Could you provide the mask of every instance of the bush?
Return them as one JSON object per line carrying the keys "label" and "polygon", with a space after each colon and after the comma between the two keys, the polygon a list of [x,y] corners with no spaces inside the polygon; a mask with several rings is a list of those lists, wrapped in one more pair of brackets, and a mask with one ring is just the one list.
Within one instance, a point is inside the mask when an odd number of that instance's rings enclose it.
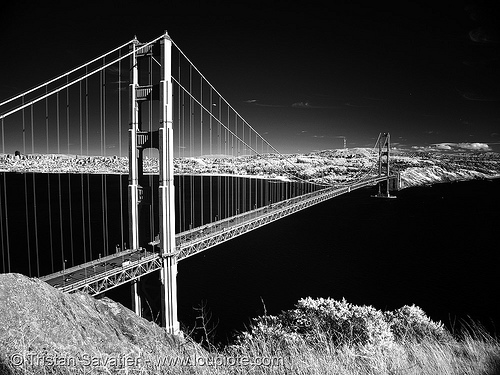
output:
{"label": "bush", "polygon": [[328,298],[313,299],[309,298],[299,300],[296,309],[282,313],[280,317],[286,327],[304,337],[307,342],[312,342],[321,334],[325,335],[333,343],[338,346],[364,346],[374,348],[381,348],[389,346],[392,342],[392,334],[382,312],[370,306],[358,306],[348,303],[345,299],[338,301]]}
{"label": "bush", "polygon": [[411,306],[404,306],[401,308],[394,311],[385,312],[385,317],[396,340],[400,342],[405,341],[415,341],[420,342],[426,339],[434,339],[440,341],[446,341],[451,340],[451,336],[441,322],[435,322],[430,319],[420,307],[413,305]]}
{"label": "bush", "polygon": [[349,303],[344,299],[340,301],[329,298],[314,299],[309,297],[299,300],[294,309],[283,312],[277,316],[268,315],[254,319],[254,323],[250,331],[239,336],[238,341],[239,345],[251,342],[258,342],[263,345],[282,350],[300,342],[315,347],[330,345],[337,347],[349,347],[361,349],[366,353],[380,351],[393,348],[394,344],[409,341],[421,342],[426,339],[446,342],[452,340],[451,335],[440,322],[436,323],[426,316],[423,310],[416,306],[405,306],[394,311],[383,312],[371,306],[359,306]]}

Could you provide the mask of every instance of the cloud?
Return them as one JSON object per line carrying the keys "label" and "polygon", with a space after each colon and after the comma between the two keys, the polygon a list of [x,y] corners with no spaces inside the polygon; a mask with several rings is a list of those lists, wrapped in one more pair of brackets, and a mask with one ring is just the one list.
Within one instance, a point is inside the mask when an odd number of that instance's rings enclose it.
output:
{"label": "cloud", "polygon": [[446,142],[446,143],[431,144],[431,149],[432,147],[438,150],[451,150],[462,151],[466,150],[475,151],[492,151],[489,145],[485,143],[477,142],[450,143]]}
{"label": "cloud", "polygon": [[479,151],[492,151],[490,145],[485,143],[479,142],[464,142],[456,143],[448,142],[439,143],[433,144],[426,146],[411,146],[411,149],[415,151],[432,152],[456,152]]}
{"label": "cloud", "polygon": [[485,143],[473,142],[475,143],[458,143],[456,146],[462,149],[474,150],[481,151],[490,151],[491,149],[489,145]]}
{"label": "cloud", "polygon": [[443,143],[441,144],[437,144],[433,145],[434,147],[435,148],[441,150],[451,150],[452,148],[449,144]]}

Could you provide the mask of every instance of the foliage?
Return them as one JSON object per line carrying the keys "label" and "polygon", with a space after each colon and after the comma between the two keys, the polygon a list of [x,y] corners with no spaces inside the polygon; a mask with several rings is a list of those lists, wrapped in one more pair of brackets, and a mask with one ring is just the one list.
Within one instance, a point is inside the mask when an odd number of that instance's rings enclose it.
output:
{"label": "foliage", "polygon": [[277,316],[267,315],[256,318],[250,330],[239,335],[235,343],[224,350],[232,355],[253,357],[266,356],[275,356],[285,359],[282,367],[264,369],[263,374],[303,373],[314,374],[345,374],[349,375],[370,374],[436,374],[500,374],[500,343],[479,327],[473,326],[465,333],[453,335],[439,322],[434,322],[417,306],[405,306],[393,311],[382,312],[370,306],[357,306],[342,300],[305,298],[300,300],[293,310],[283,312]]}
{"label": "foliage", "polygon": [[435,322],[430,319],[420,307],[414,305],[410,306],[404,306],[401,308],[394,311],[389,311],[384,313],[386,321],[389,323],[391,331],[395,339],[401,342],[409,340],[420,342],[425,339],[432,338],[441,341],[446,341],[451,340],[451,336],[444,326],[441,322]]}
{"label": "foliage", "polygon": [[371,306],[359,306],[349,303],[344,298],[340,301],[329,298],[314,299],[309,297],[298,301],[294,309],[282,312],[278,317],[268,315],[256,318],[251,331],[245,333],[238,338],[239,342],[264,338],[276,347],[285,347],[289,344],[303,341],[308,344],[314,345],[321,341],[330,343],[337,347],[345,346],[361,348],[366,352],[391,349],[396,342],[409,341],[420,342],[425,339],[451,340],[451,336],[445,328],[442,323],[433,321],[427,317],[422,309],[416,306],[405,306],[394,311],[383,312]]}

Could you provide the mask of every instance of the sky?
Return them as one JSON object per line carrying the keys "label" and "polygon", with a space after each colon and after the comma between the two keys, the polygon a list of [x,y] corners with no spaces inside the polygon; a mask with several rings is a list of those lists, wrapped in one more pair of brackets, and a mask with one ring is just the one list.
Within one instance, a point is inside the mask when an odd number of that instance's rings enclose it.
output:
{"label": "sky", "polygon": [[372,147],[380,132],[390,132],[393,147],[408,150],[487,150],[500,151],[500,5],[494,1],[439,1],[357,2],[317,1],[299,2],[281,1],[160,1],[83,2],[55,1],[46,3],[21,1],[8,4],[0,15],[0,39],[2,44],[0,80],[0,101],[83,63],[137,36],[140,41],[149,41],[165,31],[235,109],[260,133],[282,152],[308,152],[314,150],[342,148],[345,140],[348,147]]}

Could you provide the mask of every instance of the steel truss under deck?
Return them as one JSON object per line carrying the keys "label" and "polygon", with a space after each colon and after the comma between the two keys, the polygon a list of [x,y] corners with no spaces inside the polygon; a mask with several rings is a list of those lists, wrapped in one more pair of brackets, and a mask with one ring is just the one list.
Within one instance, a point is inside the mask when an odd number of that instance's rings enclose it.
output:
{"label": "steel truss under deck", "polygon": [[103,273],[61,288],[65,292],[70,292],[79,290],[92,295],[98,295],[115,287],[119,286],[162,268],[162,261],[158,254],[153,253],[125,266],[114,268]]}

